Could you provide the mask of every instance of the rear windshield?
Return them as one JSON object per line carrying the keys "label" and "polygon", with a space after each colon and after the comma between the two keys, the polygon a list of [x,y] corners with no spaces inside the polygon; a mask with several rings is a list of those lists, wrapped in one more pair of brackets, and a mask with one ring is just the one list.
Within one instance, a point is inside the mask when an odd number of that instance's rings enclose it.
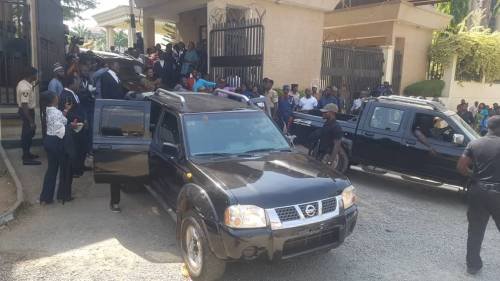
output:
{"label": "rear windshield", "polygon": [[191,114],[185,115],[183,119],[189,154],[193,156],[215,153],[226,154],[240,154],[258,150],[286,150],[290,149],[289,144],[278,129],[265,113],[259,111],[254,112],[240,112],[197,114]]}

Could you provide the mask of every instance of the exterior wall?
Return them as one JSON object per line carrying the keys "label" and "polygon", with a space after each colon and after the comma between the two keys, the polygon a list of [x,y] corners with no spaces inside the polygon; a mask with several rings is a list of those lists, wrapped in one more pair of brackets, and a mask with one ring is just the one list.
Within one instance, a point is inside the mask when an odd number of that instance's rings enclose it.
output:
{"label": "exterior wall", "polygon": [[324,17],[324,12],[320,10],[307,9],[290,5],[276,4],[275,2],[266,0],[214,0],[208,3],[208,15],[215,9],[230,6],[253,7],[266,12],[263,20],[265,28],[264,51],[264,77],[269,77],[275,81],[275,87],[280,87],[284,84],[297,83],[301,89],[311,86],[312,81],[319,81],[321,64]]}
{"label": "exterior wall", "polygon": [[428,57],[428,49],[432,40],[432,30],[422,28],[414,26],[400,24],[395,26],[394,36],[404,38],[403,65],[402,69],[401,90],[402,92],[406,86],[418,81],[425,80],[426,76]]}
{"label": "exterior wall", "polygon": [[450,91],[447,97],[440,98],[450,110],[456,110],[456,106],[459,104],[462,99],[464,99],[470,104],[476,101],[485,103],[491,106],[494,103],[500,103],[500,84],[491,84],[475,82],[465,82],[453,81],[450,86]]}
{"label": "exterior wall", "polygon": [[207,26],[207,11],[205,7],[200,9],[194,10],[186,12],[179,14],[179,22],[178,20],[177,25],[179,32],[179,39],[187,44],[187,43],[191,41],[197,43],[200,39],[200,26]]}

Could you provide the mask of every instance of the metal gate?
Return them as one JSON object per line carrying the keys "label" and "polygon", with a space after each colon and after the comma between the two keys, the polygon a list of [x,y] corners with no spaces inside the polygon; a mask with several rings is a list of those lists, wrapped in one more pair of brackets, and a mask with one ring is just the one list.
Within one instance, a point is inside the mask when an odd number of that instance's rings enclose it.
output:
{"label": "metal gate", "polygon": [[264,35],[264,28],[261,17],[236,21],[218,23],[214,23],[210,35],[210,72],[211,78],[215,80],[220,78],[239,77],[239,81],[248,83],[254,85],[261,83],[263,76]]}
{"label": "metal gate", "polygon": [[30,65],[29,30],[30,30],[29,21],[29,9],[24,0],[0,0],[0,105],[16,105],[16,93],[15,89],[18,81],[20,80],[24,70]]}
{"label": "metal gate", "polygon": [[347,98],[347,103],[350,105],[355,94],[363,90],[372,89],[380,85],[383,75],[383,71],[384,57],[382,49],[378,48],[364,48],[340,45],[332,43],[325,43],[323,47],[321,77],[321,87],[325,88],[329,86],[334,86],[340,89],[344,84],[351,96]]}
{"label": "metal gate", "polygon": [[396,95],[400,95],[401,93],[401,87],[402,71],[403,59],[403,55],[401,51],[396,50],[394,54],[393,72],[391,84],[392,84],[393,93]]}

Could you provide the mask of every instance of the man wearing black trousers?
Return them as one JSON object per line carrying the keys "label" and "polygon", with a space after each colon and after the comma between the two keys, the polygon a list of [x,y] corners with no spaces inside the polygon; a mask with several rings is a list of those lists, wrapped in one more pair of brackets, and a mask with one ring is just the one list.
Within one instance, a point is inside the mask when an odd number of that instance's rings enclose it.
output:
{"label": "man wearing black trousers", "polygon": [[460,159],[457,167],[461,174],[465,176],[470,176],[472,180],[472,184],[468,194],[468,211],[467,215],[469,223],[467,247],[467,272],[472,275],[476,274],[482,269],[483,265],[480,255],[481,246],[484,238],[485,232],[490,216],[493,218],[499,231],[500,231],[500,116],[493,116],[488,121],[488,134],[484,137],[473,141],[469,143],[463,155]]}
{"label": "man wearing black trousers", "polygon": [[23,153],[22,159],[23,161],[23,165],[40,165],[41,161],[35,160],[38,156],[31,153],[30,150],[33,138],[36,132],[35,117],[36,98],[34,91],[34,84],[37,79],[37,69],[30,67],[32,68],[27,69],[23,79],[18,84],[16,89],[17,99],[19,110],[18,112],[22,120],[22,125],[21,142]]}

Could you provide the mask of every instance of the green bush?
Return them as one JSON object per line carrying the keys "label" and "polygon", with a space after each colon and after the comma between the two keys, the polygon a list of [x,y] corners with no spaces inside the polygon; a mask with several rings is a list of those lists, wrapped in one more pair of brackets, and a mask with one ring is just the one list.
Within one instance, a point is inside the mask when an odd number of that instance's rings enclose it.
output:
{"label": "green bush", "polygon": [[445,82],[441,80],[426,80],[420,81],[415,83],[408,86],[404,89],[404,95],[408,96],[412,96],[435,97],[441,97],[445,84]]}

